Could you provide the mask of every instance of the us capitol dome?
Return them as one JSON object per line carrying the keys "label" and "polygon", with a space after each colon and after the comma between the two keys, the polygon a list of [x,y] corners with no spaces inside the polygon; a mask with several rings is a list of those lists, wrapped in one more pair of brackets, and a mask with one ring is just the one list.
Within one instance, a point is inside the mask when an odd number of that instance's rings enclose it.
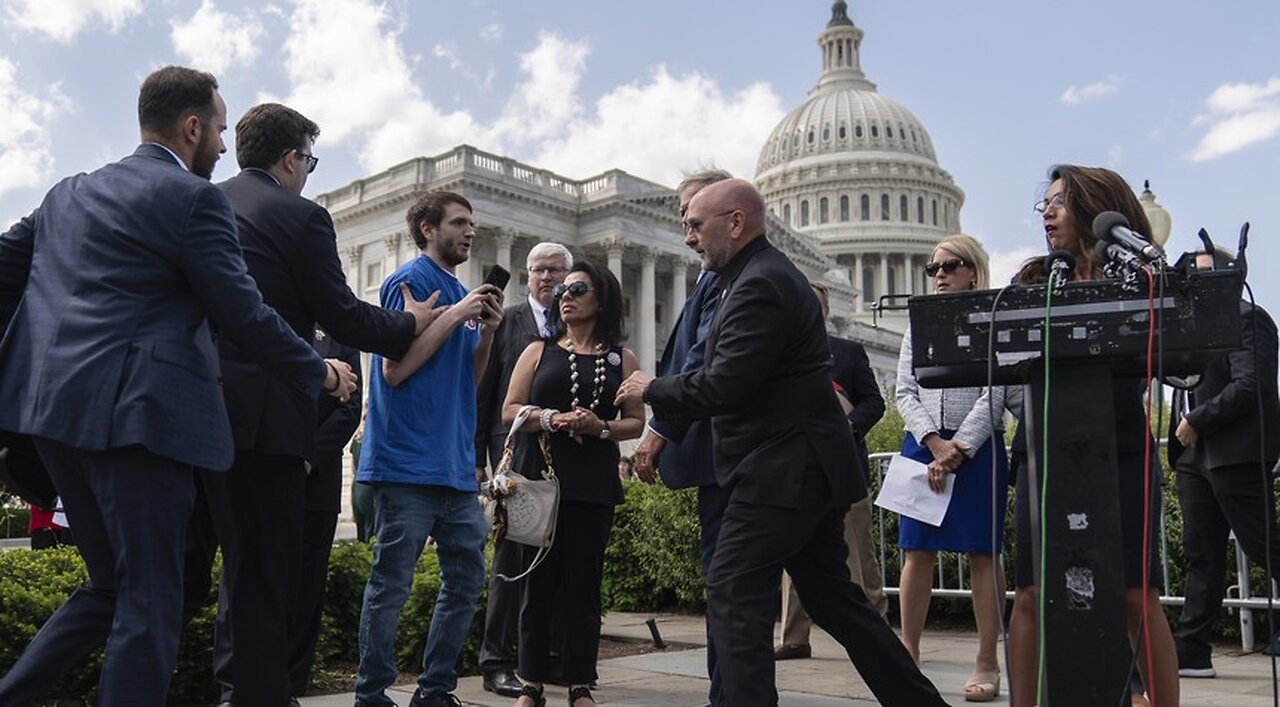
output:
{"label": "us capitol dome", "polygon": [[[755,180],[771,213],[784,224],[815,239],[823,253],[849,269],[855,291],[855,319],[867,323],[884,296],[928,293],[932,285],[922,272],[934,247],[944,236],[960,231],[959,212],[965,196],[950,174],[939,165],[931,139],[923,124],[902,104],[878,92],[861,68],[860,55],[864,32],[849,18],[846,1],[833,2],[831,19],[818,38],[823,71],[805,101],[777,124],[760,151]],[[880,322],[896,329],[902,326],[901,311]],[[905,304],[905,298],[889,298],[885,304]]]}

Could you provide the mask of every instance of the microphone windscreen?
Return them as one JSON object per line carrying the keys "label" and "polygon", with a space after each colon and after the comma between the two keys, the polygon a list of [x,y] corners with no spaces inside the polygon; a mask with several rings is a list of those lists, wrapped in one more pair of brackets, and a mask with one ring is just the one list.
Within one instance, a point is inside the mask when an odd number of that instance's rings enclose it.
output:
{"label": "microphone windscreen", "polygon": [[1097,240],[1107,242],[1115,242],[1111,232],[1115,226],[1122,226],[1126,228],[1130,227],[1128,220],[1123,214],[1115,211],[1106,211],[1097,215],[1093,221],[1092,226],[1092,231]]}
{"label": "microphone windscreen", "polygon": [[1063,262],[1068,271],[1074,271],[1077,264],[1075,256],[1070,252],[1066,250],[1054,250],[1047,255],[1044,260],[1044,269],[1050,272],[1056,262]]}

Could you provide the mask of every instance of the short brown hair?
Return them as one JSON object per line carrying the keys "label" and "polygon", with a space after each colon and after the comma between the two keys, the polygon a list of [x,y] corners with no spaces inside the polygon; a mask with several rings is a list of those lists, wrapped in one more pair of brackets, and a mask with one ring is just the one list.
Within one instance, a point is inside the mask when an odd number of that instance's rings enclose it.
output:
{"label": "short brown hair", "polygon": [[433,191],[427,193],[418,199],[409,209],[406,215],[406,223],[416,246],[421,250],[427,246],[427,240],[421,229],[423,223],[437,229],[441,224],[445,210],[448,204],[453,203],[460,204],[469,211],[474,212],[470,202],[464,197],[456,193],[445,191]]}
{"label": "short brown hair", "polygon": [[151,73],[144,81],[140,89],[138,101],[138,111],[139,125],[142,131],[163,136],[171,136],[178,121],[187,115],[196,114],[202,122],[212,115],[214,108],[214,93],[218,88],[217,79],[211,74],[180,66],[166,66]]}
{"label": "short brown hair", "polygon": [[252,167],[265,169],[276,163],[287,151],[304,149],[308,139],[315,140],[320,132],[318,125],[293,109],[277,103],[263,103],[248,110],[236,124],[236,153],[238,164],[242,169]]}

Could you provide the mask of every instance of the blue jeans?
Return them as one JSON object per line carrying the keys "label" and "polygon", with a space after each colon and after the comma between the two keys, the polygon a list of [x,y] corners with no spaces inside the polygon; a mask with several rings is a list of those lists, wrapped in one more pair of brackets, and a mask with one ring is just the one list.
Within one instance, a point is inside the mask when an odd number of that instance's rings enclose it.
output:
{"label": "blue jeans", "polygon": [[426,642],[418,685],[423,694],[454,691],[457,684],[457,660],[471,624],[485,575],[483,547],[489,528],[475,494],[438,486],[380,483],[373,485],[377,531],[372,572],[364,594],[359,631],[360,663],[356,686],[357,702],[375,705],[394,705],[384,692],[397,678],[394,650],[399,614],[409,595],[415,566],[429,535],[435,539],[442,580]]}

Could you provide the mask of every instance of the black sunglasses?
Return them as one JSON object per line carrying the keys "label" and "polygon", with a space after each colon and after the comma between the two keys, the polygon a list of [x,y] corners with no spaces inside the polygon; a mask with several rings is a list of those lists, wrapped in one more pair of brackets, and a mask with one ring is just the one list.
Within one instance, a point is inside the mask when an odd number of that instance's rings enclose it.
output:
{"label": "black sunglasses", "polygon": [[[303,152],[299,149],[295,149],[293,151],[305,160],[306,168],[306,172],[309,174],[313,173],[318,164],[318,158],[313,155]],[[285,153],[287,156],[288,152]]]}
{"label": "black sunglasses", "polygon": [[568,294],[574,297],[581,297],[594,289],[586,283],[581,281],[577,281],[570,284],[558,284],[553,289],[553,297],[558,299]]}
{"label": "black sunglasses", "polygon": [[958,258],[954,258],[939,262],[930,262],[924,266],[924,272],[929,277],[935,277],[939,271],[949,274],[953,274],[959,267],[969,265],[965,260]]}

